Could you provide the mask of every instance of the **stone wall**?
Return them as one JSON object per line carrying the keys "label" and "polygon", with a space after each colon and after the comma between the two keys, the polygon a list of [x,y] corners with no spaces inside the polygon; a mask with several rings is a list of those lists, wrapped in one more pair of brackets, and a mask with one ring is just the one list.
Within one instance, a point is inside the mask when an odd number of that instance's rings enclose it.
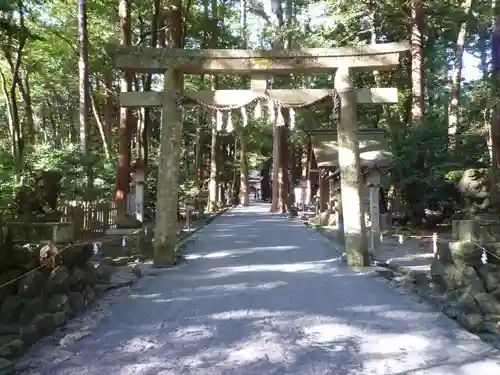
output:
{"label": "stone wall", "polygon": [[[0,262],[0,286],[12,280],[17,280],[0,288],[0,375],[8,374],[10,360],[22,354],[24,350],[43,336],[52,333],[57,327],[62,325],[71,317],[79,313],[92,303],[98,294],[105,290],[111,281],[112,266],[104,265],[94,265],[89,261],[92,253],[91,245],[80,245],[58,253],[56,248],[49,246],[30,246],[15,246],[8,249],[8,262]],[[5,253],[7,249],[1,249],[0,253]]]}
{"label": "stone wall", "polygon": [[484,258],[483,249],[472,242],[463,240],[439,243],[437,254],[431,265],[431,277],[435,291],[443,295],[446,301],[445,314],[455,318],[464,326],[472,332],[483,332],[500,333],[500,265],[490,263],[484,264]]}

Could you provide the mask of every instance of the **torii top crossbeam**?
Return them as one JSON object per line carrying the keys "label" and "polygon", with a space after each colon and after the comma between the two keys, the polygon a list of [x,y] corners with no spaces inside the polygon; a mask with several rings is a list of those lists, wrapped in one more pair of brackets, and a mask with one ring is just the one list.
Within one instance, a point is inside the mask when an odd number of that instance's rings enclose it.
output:
{"label": "torii top crossbeam", "polygon": [[398,64],[400,54],[409,50],[408,43],[389,43],[348,47],[260,51],[207,49],[201,50],[192,50],[169,48],[124,47],[115,47],[109,51],[114,57],[116,68],[138,72],[161,73],[173,67],[183,73],[194,74],[216,73],[223,74],[255,74],[262,73],[266,74],[299,73],[324,73],[336,68],[347,66],[355,70],[382,70],[395,68]]}

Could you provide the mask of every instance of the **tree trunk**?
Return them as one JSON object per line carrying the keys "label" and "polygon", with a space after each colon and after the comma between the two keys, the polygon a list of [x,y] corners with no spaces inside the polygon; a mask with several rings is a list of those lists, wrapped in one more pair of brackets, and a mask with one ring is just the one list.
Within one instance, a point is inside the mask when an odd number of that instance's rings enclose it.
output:
{"label": "tree trunk", "polygon": [[19,81],[19,91],[22,99],[25,105],[25,115],[26,131],[30,144],[36,144],[37,140],[37,132],[35,127],[34,114],[31,97],[31,92],[29,82],[29,75],[27,71],[23,71],[22,80]]}
{"label": "tree trunk", "polygon": [[491,93],[490,97],[495,100],[490,121],[491,146],[492,160],[490,177],[491,175],[491,190],[494,194],[493,199],[496,204],[498,202],[497,185],[497,172],[500,165],[500,102],[497,100],[500,96],[500,0],[492,0],[493,15],[492,26],[492,35],[491,39],[492,43],[492,78]]}
{"label": "tree trunk", "polygon": [[9,133],[11,140],[11,153],[14,160],[18,159],[17,158],[17,143],[16,136],[14,120],[15,121],[13,110],[14,111],[9,94],[9,90],[7,86],[7,81],[4,74],[0,69],[0,75],[2,87],[2,92],[7,106],[8,114],[8,127]]}
{"label": "tree trunk", "polygon": [[108,143],[110,149],[114,149],[114,144],[113,139],[110,134],[112,134],[111,129],[114,129],[117,123],[117,109],[116,104],[114,98],[113,81],[112,74],[108,73],[109,74],[105,74],[104,80],[105,92],[104,117],[104,133]]}
{"label": "tree trunk", "polygon": [[268,158],[263,164],[263,166],[261,172],[261,199],[266,202],[269,201],[272,197],[272,191],[270,177],[271,170],[273,162],[273,158]]}
{"label": "tree trunk", "polygon": [[24,132],[21,125],[17,97],[17,91],[20,81],[20,71],[24,46],[26,45],[27,37],[25,26],[25,9],[23,0],[17,0],[16,3],[19,23],[19,27],[22,32],[18,37],[19,39],[17,48],[13,47],[12,49],[8,46],[4,49],[5,57],[10,67],[12,80],[10,87],[7,91],[6,81],[4,76],[2,76],[4,95],[6,94],[9,111],[9,128],[11,133],[11,137],[14,145],[12,148],[15,164],[16,174],[19,179],[24,166],[24,153],[25,145]]}
{"label": "tree trunk", "polygon": [[[139,135],[141,142],[143,164],[145,168],[145,180],[147,177],[149,148],[148,144],[149,130],[151,126],[151,108],[143,108],[143,125],[141,134]],[[150,46],[155,49],[158,45],[158,37],[160,16],[161,0],[154,0],[153,7],[153,14],[151,22],[151,41]],[[148,74],[145,81],[144,86],[144,91],[151,91],[152,79],[152,74]]]}
{"label": "tree trunk", "polygon": [[[118,216],[124,216],[127,212],[127,199],[130,189],[130,175],[131,153],[132,128],[133,114],[131,108],[120,108],[119,141],[118,151],[119,155],[117,170],[116,193],[115,198],[117,201]],[[129,0],[119,0],[120,36],[120,44],[126,46],[131,46],[131,9]],[[127,91],[132,91],[133,73],[123,71],[120,84],[122,92]]]}
{"label": "tree trunk", "polygon": [[[411,109],[409,116],[408,122],[414,128],[421,126],[424,119],[425,104],[424,97],[424,72],[423,68],[424,54],[424,38],[423,31],[425,23],[423,5],[423,0],[411,0],[410,6],[411,10],[410,31],[411,29],[410,43],[411,65]],[[418,225],[423,217],[424,211],[420,204],[420,197],[421,185],[419,180],[411,183],[407,184],[404,194],[407,203],[410,208],[409,215],[413,225]],[[422,151],[417,149],[415,159],[412,165],[405,168],[407,174],[416,171],[421,171],[425,166],[425,156]]]}
{"label": "tree trunk", "polygon": [[461,81],[463,62],[463,53],[465,48],[468,26],[468,20],[470,16],[472,8],[472,0],[465,0],[462,2],[462,6],[464,13],[464,19],[460,24],[459,32],[457,38],[455,52],[454,70],[452,78],[451,95],[448,113],[448,149],[453,152],[456,148],[457,138],[457,133],[459,129],[460,96],[461,90]]}
{"label": "tree trunk", "polygon": [[[370,45],[377,45],[377,26],[376,22],[377,10],[378,1],[370,0],[369,5],[369,15],[371,35],[370,36]],[[382,112],[387,120],[390,127],[393,122],[391,119],[391,113],[389,110],[388,105],[382,103]],[[376,87],[383,87],[382,77],[379,71],[373,70],[373,75]],[[379,128],[378,120],[375,124],[375,128]],[[401,129],[396,129],[396,132],[400,132]],[[390,129],[391,133],[394,130]]]}
{"label": "tree trunk", "polygon": [[[78,0],[78,21],[79,43],[79,61],[78,65],[79,75],[79,129],[80,151],[84,155],[86,162],[89,154],[89,94],[88,55],[88,44],[87,21],[86,0]],[[85,168],[87,175],[87,180],[88,188],[91,188],[93,185],[92,166],[87,162]]]}
{"label": "tree trunk", "polygon": [[424,73],[423,69],[424,47],[424,37],[423,33],[424,23],[424,19],[423,0],[411,0],[411,31],[410,42],[411,64],[412,100],[410,123],[418,123],[423,120],[424,112]]}
{"label": "tree trunk", "polygon": [[93,96],[92,89],[89,84],[89,97],[92,110],[98,128],[102,143],[103,147],[103,152],[107,161],[110,161],[111,157],[110,155],[110,151],[108,143],[108,139],[106,135],[105,128],[105,126],[101,120],[98,112],[98,108],[97,107]]}

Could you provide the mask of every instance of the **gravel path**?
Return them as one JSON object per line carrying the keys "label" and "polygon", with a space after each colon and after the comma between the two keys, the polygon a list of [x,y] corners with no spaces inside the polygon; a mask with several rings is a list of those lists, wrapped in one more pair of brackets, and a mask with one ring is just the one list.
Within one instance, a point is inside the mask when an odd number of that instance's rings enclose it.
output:
{"label": "gravel path", "polygon": [[[144,277],[137,286],[119,298],[81,340],[67,342],[51,349],[46,346],[30,353],[39,367],[30,374],[147,375],[213,375],[217,374],[238,375],[323,375],[419,374],[438,375],[487,375],[500,374],[500,358],[498,352],[463,330],[454,322],[369,276],[357,273],[341,263],[332,243],[301,224],[278,215],[268,214],[268,205],[254,205],[246,208],[236,208],[220,217],[200,232],[195,243],[189,247],[187,264],[154,277]],[[50,351],[50,358],[44,360],[41,353]]]}

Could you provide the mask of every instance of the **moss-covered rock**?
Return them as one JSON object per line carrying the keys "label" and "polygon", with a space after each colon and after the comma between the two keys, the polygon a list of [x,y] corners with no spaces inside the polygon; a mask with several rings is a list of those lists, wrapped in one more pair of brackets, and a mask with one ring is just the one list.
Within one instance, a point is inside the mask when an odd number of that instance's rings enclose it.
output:
{"label": "moss-covered rock", "polygon": [[44,312],[45,306],[44,300],[40,297],[35,297],[35,298],[24,300],[24,308],[19,320],[22,325],[27,325],[38,315]]}
{"label": "moss-covered rock", "polygon": [[1,358],[0,356],[0,375],[14,375],[15,373],[15,367],[13,363],[9,360],[5,358]]}
{"label": "moss-covered rock", "polygon": [[19,332],[20,337],[22,341],[28,345],[34,344],[34,343],[38,341],[41,335],[39,330],[38,329],[38,328],[33,325],[30,325],[26,326],[20,327]]}
{"label": "moss-covered rock", "polygon": [[44,281],[44,275],[39,271],[33,271],[21,279],[18,284],[18,289],[17,293],[21,296],[27,298],[31,298],[36,296],[41,293]]}
{"label": "moss-covered rock", "polygon": [[79,292],[70,292],[68,295],[68,300],[70,308],[72,313],[76,314],[84,310],[85,306],[85,300],[83,294]]}
{"label": "moss-covered rock", "polygon": [[51,333],[55,330],[56,327],[51,313],[43,313],[36,316],[31,323],[31,325],[35,326],[43,336]]}
{"label": "moss-covered rock", "polygon": [[67,295],[65,294],[55,294],[51,296],[48,304],[48,308],[49,312],[53,313],[58,312],[62,312],[66,313],[68,312],[70,308],[69,299]]}
{"label": "moss-covered rock", "polygon": [[70,290],[69,273],[67,267],[63,265],[60,265],[53,269],[50,274],[47,281],[46,288],[47,293],[50,294],[62,293],[64,294],[69,292]]}
{"label": "moss-covered rock", "polygon": [[52,317],[54,325],[57,327],[61,326],[66,323],[67,319],[67,315],[65,312],[61,311],[60,311],[52,314]]}
{"label": "moss-covered rock", "polygon": [[83,269],[79,267],[73,267],[69,272],[69,278],[70,288],[72,291],[76,291],[80,290],[85,278],[85,273]]}
{"label": "moss-covered rock", "polygon": [[24,342],[17,336],[10,337],[0,338],[0,357],[9,359],[13,359],[23,354],[25,346]]}
{"label": "moss-covered rock", "polygon": [[7,323],[17,323],[24,308],[24,301],[22,297],[16,295],[12,295],[7,297],[2,304],[0,308],[0,322]]}

